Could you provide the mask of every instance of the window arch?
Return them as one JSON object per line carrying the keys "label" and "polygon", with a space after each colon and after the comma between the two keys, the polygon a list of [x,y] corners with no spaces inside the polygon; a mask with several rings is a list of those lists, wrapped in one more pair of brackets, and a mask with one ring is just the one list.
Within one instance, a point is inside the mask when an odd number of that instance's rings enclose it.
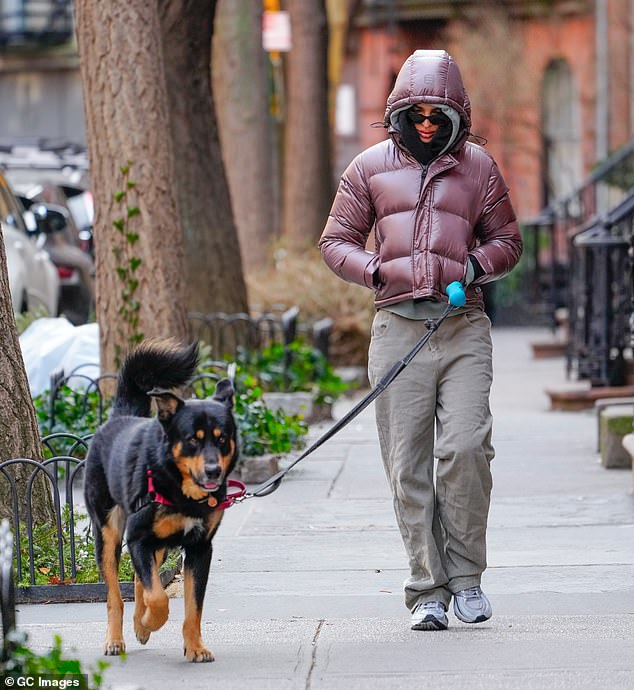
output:
{"label": "window arch", "polygon": [[581,184],[582,177],[581,132],[579,98],[573,74],[568,63],[562,59],[557,59],[550,62],[545,71],[542,83],[542,154],[543,206],[547,205],[550,201],[567,196]]}

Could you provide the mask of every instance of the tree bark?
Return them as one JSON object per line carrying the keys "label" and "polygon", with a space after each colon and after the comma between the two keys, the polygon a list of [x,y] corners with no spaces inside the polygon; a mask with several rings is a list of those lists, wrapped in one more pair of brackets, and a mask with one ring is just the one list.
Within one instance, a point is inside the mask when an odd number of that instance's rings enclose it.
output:
{"label": "tree bark", "polygon": [[[171,336],[185,340],[188,331],[185,305],[186,283],[190,278],[184,269],[183,239],[177,205],[174,164],[159,18],[156,3],[143,0],[77,0],[75,7],[76,28],[84,95],[93,194],[95,199],[96,297],[101,349],[101,368],[103,372],[115,371],[122,353],[141,337]],[[128,179],[120,170],[129,161],[133,162]],[[119,218],[125,221],[124,233],[112,226]],[[128,220],[126,208],[136,208],[141,212]],[[128,198],[116,200],[115,193],[128,192]],[[125,186],[130,179],[137,185],[132,190]]]}
{"label": "tree bark", "polygon": [[290,248],[299,249],[314,245],[323,230],[332,201],[332,184],[330,164],[330,130],[328,116],[327,43],[327,22],[324,0],[288,0],[287,5],[290,16],[292,35],[292,48],[288,55],[287,108],[284,154],[283,231]]}
{"label": "tree bark", "polygon": [[267,59],[262,46],[262,3],[251,0],[219,0],[216,12],[216,29],[213,45],[212,68],[213,87],[224,161],[228,179],[244,265],[247,270],[264,266],[268,260],[271,241],[277,236],[277,183],[274,173],[273,125],[267,93]]}
{"label": "tree bark", "polygon": [[189,310],[205,313],[216,311],[233,312],[248,311],[247,293],[242,270],[240,247],[232,212],[228,185],[224,170],[212,94],[211,75],[211,58],[216,0],[159,0],[172,146],[176,153],[173,184],[179,207],[179,215],[183,233],[187,285],[186,302]]}
{"label": "tree bark", "polygon": [[[6,254],[0,231],[0,411],[0,462],[12,459],[25,458],[41,462],[43,458],[40,440],[40,435],[19,342],[13,311],[7,272]],[[35,481],[32,492],[32,514],[36,523],[52,520],[53,513],[49,481],[40,477]],[[14,478],[18,493],[18,510],[23,518],[27,483],[33,472],[33,466],[15,464],[5,469]],[[11,518],[13,511],[13,499],[10,485],[6,477],[0,472],[0,518]]]}

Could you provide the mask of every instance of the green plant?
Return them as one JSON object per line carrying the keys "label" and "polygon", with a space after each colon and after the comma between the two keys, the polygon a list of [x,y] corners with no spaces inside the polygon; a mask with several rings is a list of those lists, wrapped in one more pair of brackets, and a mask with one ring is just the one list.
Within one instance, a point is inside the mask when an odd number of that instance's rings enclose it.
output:
{"label": "green plant", "polygon": [[120,169],[123,176],[124,189],[114,193],[114,201],[122,206],[122,215],[115,219],[112,224],[120,235],[119,242],[113,244],[112,251],[117,262],[116,273],[122,285],[121,296],[121,305],[118,312],[122,320],[116,325],[119,341],[115,346],[115,360],[120,366],[122,352],[124,348],[128,349],[142,341],[144,336],[139,330],[139,319],[140,303],[135,296],[139,283],[136,273],[142,262],[141,258],[133,254],[133,249],[139,239],[139,234],[131,228],[131,220],[140,215],[140,208],[131,200],[132,192],[136,190],[136,182],[131,179],[130,173],[133,162],[129,160]]}
{"label": "green plant", "polygon": [[[86,514],[78,513],[74,515],[75,555],[76,576],[71,579],[70,574],[71,553],[70,526],[70,513],[68,506],[64,506],[61,519],[62,533],[62,548],[64,564],[64,580],[61,579],[58,550],[58,532],[55,524],[34,525],[33,530],[33,552],[35,580],[35,585],[81,583],[95,583],[99,581],[99,574],[94,554],[94,541]],[[20,549],[23,573],[18,573],[18,586],[30,585],[28,578],[30,559],[27,533],[23,530],[20,536]],[[134,579],[134,569],[128,552],[124,548],[121,558],[119,572],[119,581],[130,582]],[[159,572],[177,570],[181,554],[179,549],[170,550],[166,559]]]}
{"label": "green plant", "polygon": [[262,399],[262,390],[257,384],[255,379],[244,376],[241,383],[245,388],[244,392],[236,395],[235,414],[240,435],[241,453],[247,456],[259,456],[267,453],[282,454],[304,447],[308,427],[305,421],[299,417],[292,417],[279,410],[274,411],[267,407]]}
{"label": "green plant", "polygon": [[[64,580],[61,579],[58,550],[58,535],[56,525],[47,523],[34,526],[32,532],[35,585],[79,583],[94,583],[100,581],[94,554],[94,540],[85,514],[75,514],[75,555],[76,575],[75,579],[70,578],[71,549],[70,530],[70,513],[68,506],[64,506],[61,518],[62,534],[62,548],[64,564]],[[29,571],[30,561],[28,537],[24,529],[20,536],[20,545],[23,573],[18,573],[18,586],[25,586],[31,584],[27,580]],[[128,553],[124,552],[121,559],[120,576],[121,581],[132,581],[134,573]]]}
{"label": "green plant", "polygon": [[[109,664],[99,659],[94,667],[84,670],[79,660],[64,658],[63,653],[61,636],[55,635],[53,639],[53,647],[45,654],[40,655],[32,651],[28,646],[28,639],[25,634],[17,631],[12,631],[8,637],[12,645],[9,657],[3,664],[2,677],[37,676],[55,676],[59,681],[63,678],[80,680],[80,687],[90,690],[96,690],[102,686],[104,670],[108,668]],[[83,676],[88,676],[88,684],[83,683]],[[5,681],[4,685],[9,688],[12,684]],[[64,687],[61,683],[56,687]]]}
{"label": "green plant", "polygon": [[[273,411],[266,406],[262,398],[263,390],[258,379],[242,369],[240,364],[237,370],[237,389],[234,411],[239,432],[241,454],[248,456],[259,456],[267,453],[282,454],[301,448],[306,444],[304,438],[308,431],[308,426],[300,416],[292,417],[279,410]],[[204,360],[197,373],[211,377],[199,380],[194,387],[198,396],[211,396],[215,388],[215,379],[219,374],[213,367],[205,365]],[[203,360],[207,347],[202,345]]]}
{"label": "green plant", "polygon": [[287,346],[277,343],[268,346],[246,358],[246,363],[238,362],[238,375],[245,369],[260,381],[264,391],[311,392],[316,404],[332,403],[350,387],[335,374],[325,356],[318,350],[297,338]]}
{"label": "green plant", "polygon": [[[94,433],[101,419],[105,419],[111,406],[111,401],[103,398],[97,390],[75,390],[67,385],[63,385],[58,389],[54,402],[54,423],[51,423],[50,396],[49,390],[33,398],[34,405],[41,435],[45,436],[58,432],[69,432],[81,437]],[[56,454],[61,454],[72,445],[72,441],[60,440],[56,447]],[[82,448],[78,446],[76,457],[82,457],[81,452]]]}

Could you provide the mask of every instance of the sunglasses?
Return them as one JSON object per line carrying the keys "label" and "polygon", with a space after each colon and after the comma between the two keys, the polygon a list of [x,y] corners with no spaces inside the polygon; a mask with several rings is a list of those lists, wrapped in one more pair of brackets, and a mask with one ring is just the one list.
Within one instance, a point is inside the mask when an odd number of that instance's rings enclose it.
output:
{"label": "sunglasses", "polygon": [[427,119],[431,125],[442,125],[446,123],[448,119],[447,116],[442,113],[435,113],[429,116],[424,115],[417,111],[409,110],[407,114],[409,121],[413,124],[422,124]]}

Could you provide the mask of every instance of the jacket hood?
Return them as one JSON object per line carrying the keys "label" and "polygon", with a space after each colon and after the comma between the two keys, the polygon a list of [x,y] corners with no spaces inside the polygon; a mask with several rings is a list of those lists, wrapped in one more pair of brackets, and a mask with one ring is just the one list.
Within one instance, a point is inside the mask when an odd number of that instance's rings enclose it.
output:
{"label": "jacket hood", "polygon": [[399,71],[392,91],[388,97],[384,123],[391,135],[399,131],[398,114],[416,103],[437,104],[455,123],[455,112],[459,119],[460,136],[453,136],[454,148],[466,140],[471,124],[471,111],[469,97],[465,90],[459,68],[451,56],[445,50],[418,50],[409,56]]}

